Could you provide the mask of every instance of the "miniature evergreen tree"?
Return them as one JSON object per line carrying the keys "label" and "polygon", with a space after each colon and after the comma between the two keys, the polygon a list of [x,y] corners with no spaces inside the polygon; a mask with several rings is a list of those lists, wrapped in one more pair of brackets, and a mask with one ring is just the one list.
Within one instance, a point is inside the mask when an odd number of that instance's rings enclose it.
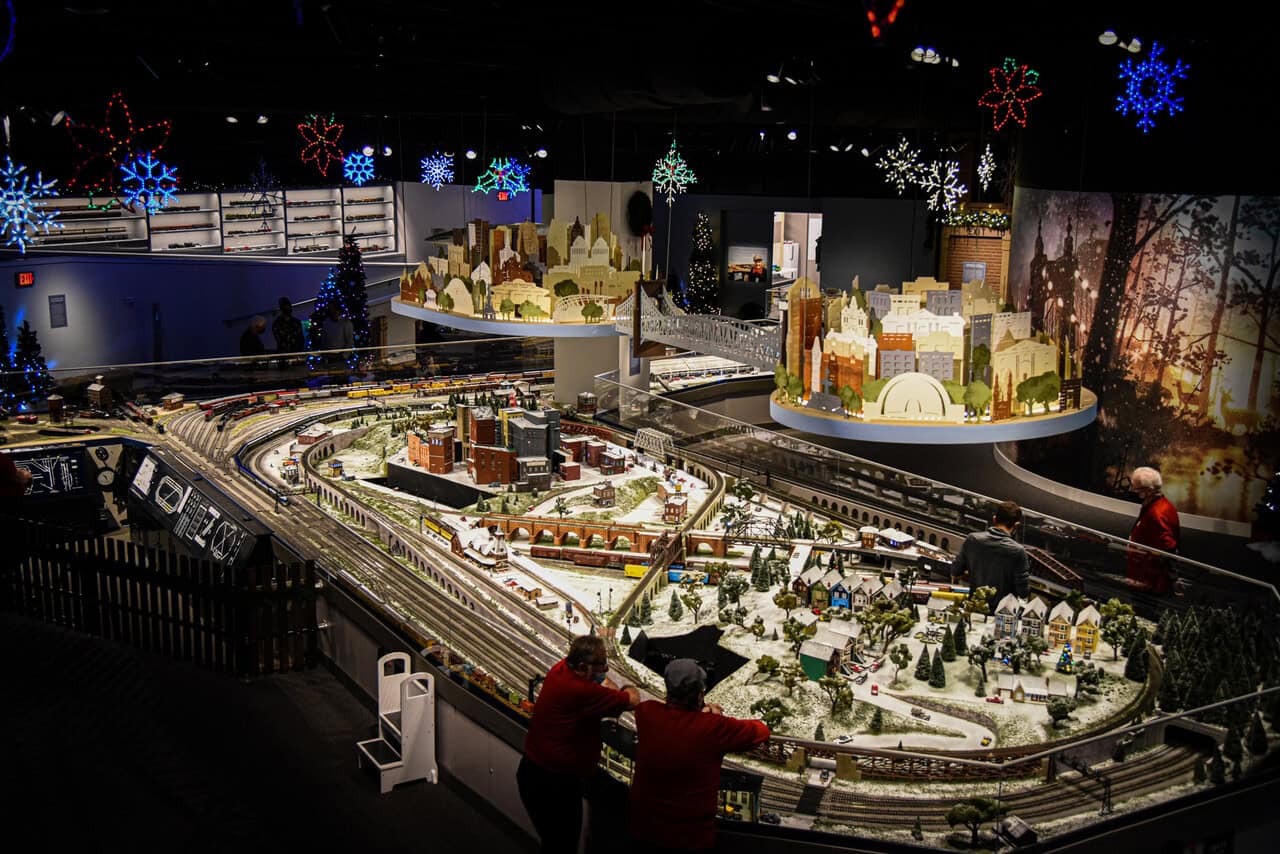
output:
{"label": "miniature evergreen tree", "polygon": [[951,662],[956,660],[956,651],[953,634],[950,628],[944,624],[943,629],[943,638],[940,653],[943,662]]}
{"label": "miniature evergreen tree", "polygon": [[633,607],[630,612],[627,623],[628,626],[638,628],[642,627],[641,616],[641,609],[638,607]]}
{"label": "miniature evergreen tree", "polygon": [[1139,629],[1135,634],[1126,654],[1127,656],[1124,674],[1127,679],[1137,682],[1145,682],[1148,673],[1147,636],[1145,629]]}
{"label": "miniature evergreen tree", "polygon": [[946,678],[945,669],[940,650],[936,650],[933,656],[929,681],[930,686],[934,688],[943,688],[946,684]]}
{"label": "miniature evergreen tree", "polygon": [[726,607],[728,600],[727,592],[722,585],[717,585],[717,608],[722,609]]}
{"label": "miniature evergreen tree", "polygon": [[916,816],[911,832],[912,837],[917,841],[922,841],[924,837],[920,816]]}
{"label": "miniature evergreen tree", "polygon": [[956,622],[953,633],[953,638],[954,652],[956,656],[967,656],[968,651],[963,620]]}
{"label": "miniature evergreen tree", "polygon": [[19,373],[13,385],[17,401],[30,405],[43,402],[51,392],[54,384],[41,351],[41,347],[36,331],[31,328],[28,321],[24,320],[18,331],[16,346],[12,359],[13,370]]}
{"label": "miniature evergreen tree", "polygon": [[1247,748],[1250,754],[1257,756],[1266,752],[1268,747],[1267,739],[1260,714],[1255,711],[1251,718],[1247,741]]}
{"label": "miniature evergreen tree", "polygon": [[1227,759],[1237,761],[1243,757],[1243,751],[1239,732],[1233,722],[1228,727],[1222,747],[1223,756]]}
{"label": "miniature evergreen tree", "polygon": [[813,740],[820,742],[825,741],[825,734],[823,726],[821,722],[819,722],[814,733]]}
{"label": "miniature evergreen tree", "polygon": [[673,622],[677,622],[683,617],[683,609],[677,592],[673,587],[671,594],[668,615]]}
{"label": "miniature evergreen tree", "polygon": [[624,624],[623,632],[621,638],[622,644],[629,647],[633,643],[628,626]]}
{"label": "miniature evergreen tree", "polygon": [[1237,759],[1231,763],[1230,778],[1232,782],[1238,782],[1242,775],[1242,768],[1241,761]]}
{"label": "miniature evergreen tree", "polygon": [[868,728],[870,733],[878,735],[883,731],[883,715],[881,707],[876,707],[871,718]]}
{"label": "miniature evergreen tree", "polygon": [[1198,784],[1205,783],[1208,777],[1205,760],[1201,759],[1196,761],[1193,772],[1193,781]]}
{"label": "miniature evergreen tree", "polygon": [[692,248],[689,260],[688,276],[683,299],[685,309],[691,314],[719,314],[719,279],[714,254],[714,246],[711,219],[704,213],[698,212],[692,234]]}
{"label": "miniature evergreen tree", "polygon": [[919,658],[917,660],[914,675],[916,679],[923,682],[930,679],[931,671],[930,662],[927,646],[922,646]]}
{"label": "miniature evergreen tree", "polygon": [[1170,666],[1165,666],[1162,679],[1158,694],[1158,702],[1160,710],[1170,713],[1183,709],[1183,704],[1176,671]]}
{"label": "miniature evergreen tree", "polygon": [[1222,785],[1225,781],[1225,764],[1223,756],[1220,750],[1215,746],[1214,752],[1210,760],[1208,768],[1209,776],[1209,781],[1215,785]]}
{"label": "miniature evergreen tree", "polygon": [[650,597],[646,596],[643,601],[640,616],[641,622],[646,625],[649,625],[653,623],[651,602]]}
{"label": "miniature evergreen tree", "polygon": [[775,626],[772,633],[771,638],[772,641],[778,641],[779,637],[777,627]]}

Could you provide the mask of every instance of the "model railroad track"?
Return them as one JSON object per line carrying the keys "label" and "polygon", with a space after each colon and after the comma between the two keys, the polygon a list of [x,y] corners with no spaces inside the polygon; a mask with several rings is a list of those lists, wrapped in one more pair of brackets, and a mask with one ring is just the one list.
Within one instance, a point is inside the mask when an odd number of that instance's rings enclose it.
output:
{"label": "model railroad track", "polygon": [[[887,824],[910,828],[918,816],[924,829],[938,831],[950,829],[944,815],[956,802],[971,794],[939,798],[910,798],[863,795],[832,788],[823,796],[821,814],[835,821],[855,826],[883,826]],[[1012,813],[1029,822],[1045,821],[1080,813],[1082,805],[1102,806],[1104,790],[1102,782],[1081,777],[1074,772],[1067,772],[1052,783],[1002,795],[1001,799]],[[1142,794],[1152,789],[1165,787],[1190,775],[1200,754],[1185,748],[1161,746],[1108,770],[1113,801]],[[799,795],[798,786],[773,784],[767,778],[761,796],[767,808],[790,809]],[[999,788],[992,781],[986,796],[994,798]]]}

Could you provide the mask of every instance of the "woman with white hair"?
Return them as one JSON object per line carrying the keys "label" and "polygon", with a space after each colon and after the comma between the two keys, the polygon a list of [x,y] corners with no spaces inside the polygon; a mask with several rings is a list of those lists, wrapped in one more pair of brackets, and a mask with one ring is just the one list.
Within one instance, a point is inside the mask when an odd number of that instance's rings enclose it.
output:
{"label": "woman with white hair", "polygon": [[[1134,543],[1167,552],[1177,552],[1180,540],[1180,524],[1176,508],[1162,493],[1162,477],[1156,469],[1149,467],[1138,467],[1130,475],[1130,490],[1138,496],[1141,502],[1139,516],[1131,531],[1129,540]],[[1144,549],[1132,549],[1128,550],[1126,572],[1128,583],[1136,588],[1160,594],[1168,592],[1172,581],[1172,570],[1167,559]]]}

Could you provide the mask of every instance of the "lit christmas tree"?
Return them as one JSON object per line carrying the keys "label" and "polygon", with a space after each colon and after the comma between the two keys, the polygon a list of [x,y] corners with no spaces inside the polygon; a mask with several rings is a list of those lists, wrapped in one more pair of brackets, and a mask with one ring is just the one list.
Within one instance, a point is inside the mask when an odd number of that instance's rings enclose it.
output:
{"label": "lit christmas tree", "polygon": [[15,393],[15,378],[10,372],[14,370],[3,306],[0,306],[0,405],[7,410],[13,409],[16,405]]}
{"label": "lit christmas tree", "polygon": [[17,398],[29,405],[43,401],[51,392],[53,385],[35,330],[31,328],[25,319],[18,331],[17,345],[13,357],[13,370],[21,373],[14,384]]}
{"label": "lit christmas tree", "polygon": [[[329,270],[317,296],[308,326],[308,349],[313,350],[325,349],[322,340],[323,321],[327,317],[331,305],[337,305],[339,316],[351,322],[354,347],[369,346],[371,339],[368,317],[366,290],[366,279],[359,247],[353,238],[347,237],[339,252],[338,267]],[[349,367],[354,367],[357,360],[353,353],[348,360]]]}
{"label": "lit christmas tree", "polygon": [[690,255],[687,282],[684,292],[685,307],[688,312],[696,314],[719,314],[719,279],[714,258],[711,222],[706,214],[700,212],[697,216],[692,235],[693,248]]}
{"label": "lit christmas tree", "polygon": [[1071,645],[1070,643],[1064,643],[1063,650],[1056,665],[1056,670],[1059,672],[1069,674],[1073,672],[1074,664]]}

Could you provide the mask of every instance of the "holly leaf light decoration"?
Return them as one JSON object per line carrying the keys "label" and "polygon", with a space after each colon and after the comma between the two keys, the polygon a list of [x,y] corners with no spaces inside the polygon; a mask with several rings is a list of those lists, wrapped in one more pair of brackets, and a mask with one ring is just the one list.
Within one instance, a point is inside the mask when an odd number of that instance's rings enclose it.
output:
{"label": "holly leaf light decoration", "polygon": [[920,158],[920,152],[912,148],[905,138],[900,138],[896,147],[886,150],[876,162],[876,166],[884,173],[885,181],[896,187],[900,196],[905,190],[907,185],[917,182],[925,166]]}
{"label": "holly leaf light decoration", "polygon": [[509,192],[512,197],[528,190],[527,178],[530,172],[530,167],[512,158],[494,158],[488,168],[479,178],[472,192],[481,192],[487,195],[490,191]]}
{"label": "holly leaf light decoration", "polygon": [[335,163],[342,162],[343,158],[339,144],[344,128],[342,124],[336,122],[332,115],[326,118],[316,114],[310,114],[305,121],[298,124],[297,129],[305,142],[299,156],[303,163],[313,165],[322,176],[326,176],[330,167]]}
{"label": "holly leaf light decoration", "polygon": [[44,181],[41,173],[36,173],[33,180],[26,173],[26,166],[13,163],[12,157],[6,156],[4,168],[0,170],[0,235],[8,246],[16,246],[20,254],[24,254],[36,231],[49,233],[51,229],[64,227],[56,219],[59,214],[58,210],[34,204],[37,199],[54,197],[58,195],[54,187],[56,180]]}
{"label": "holly leaf light decoration", "polygon": [[669,150],[664,157],[658,160],[653,170],[652,179],[655,189],[666,195],[667,204],[671,207],[675,195],[685,193],[689,185],[696,183],[697,179],[694,173],[677,150],[677,142],[673,139]]}
{"label": "holly leaf light decoration", "polygon": [[64,122],[81,158],[67,184],[68,188],[113,196],[118,183],[119,168],[138,155],[153,155],[165,146],[171,131],[171,123],[167,119],[145,125],[136,125],[124,95],[117,90],[107,102],[103,123],[99,126],[76,122],[69,118]]}
{"label": "holly leaf light decoration", "polygon": [[1183,98],[1174,93],[1177,80],[1186,80],[1189,66],[1180,59],[1174,60],[1172,65],[1160,59],[1165,47],[1154,41],[1149,56],[1136,63],[1131,59],[1126,59],[1119,68],[1119,77],[1125,88],[1117,98],[1116,110],[1123,116],[1132,113],[1138,117],[1137,126],[1145,134],[1155,127],[1155,117],[1163,112],[1171,116],[1183,110]]}
{"label": "holly leaf light decoration", "polygon": [[1001,67],[990,68],[992,87],[980,97],[978,104],[993,111],[994,130],[1000,131],[1011,118],[1024,128],[1028,117],[1026,105],[1043,94],[1038,85],[1039,73],[1024,64],[1019,65],[1013,57],[1006,57]]}

